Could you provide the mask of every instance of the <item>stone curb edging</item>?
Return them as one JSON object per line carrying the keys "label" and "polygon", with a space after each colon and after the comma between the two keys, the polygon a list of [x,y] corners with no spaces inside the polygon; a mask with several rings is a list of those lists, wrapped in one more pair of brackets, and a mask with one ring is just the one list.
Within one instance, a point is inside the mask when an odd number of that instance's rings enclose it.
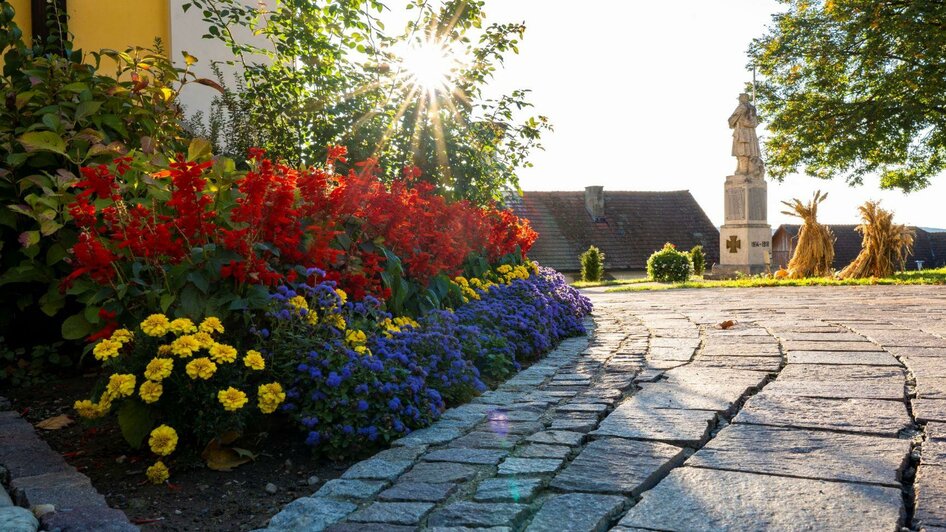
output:
{"label": "stone curb edging", "polygon": [[[68,464],[39,437],[31,424],[14,411],[0,411],[0,463],[4,472],[2,480],[6,490],[0,490],[0,529],[7,531],[34,531],[38,528],[54,531],[76,531],[129,532],[138,530],[121,510],[110,508],[104,498],[92,485],[90,479]],[[49,504],[56,510],[43,514],[38,521],[29,508]]]}
{"label": "stone curb edging", "polygon": [[[497,403],[512,402],[511,396],[524,395],[537,385],[529,379],[545,382],[560,368],[580,358],[594,336],[597,324],[590,315],[584,319],[586,334],[565,339],[528,368],[512,376],[494,390],[489,391],[467,403],[447,410],[437,422],[392,442],[391,448],[355,464],[338,481],[332,481],[311,496],[296,499],[271,518],[268,527],[255,532],[279,532],[291,530],[304,530],[313,532],[330,528],[334,530],[382,530],[395,532],[414,530],[417,526],[401,526],[391,523],[386,524],[351,522],[340,522],[368,503],[371,498],[389,485],[390,481],[370,481],[349,478],[356,470],[396,467],[398,471],[380,472],[393,478],[416,464],[429,448],[462,435],[486,418],[486,410],[500,408],[490,403],[492,398]],[[395,502],[388,504],[400,511],[418,511],[426,514],[435,503]],[[496,508],[515,507],[525,509],[526,505],[495,503]],[[371,493],[342,493],[349,489],[368,489]],[[534,376],[544,366],[550,371]],[[332,493],[330,487],[343,492]],[[488,455],[490,450],[477,450]],[[422,482],[418,485],[436,486]],[[446,466],[459,466],[449,462]],[[467,464],[458,467],[475,467]]]}

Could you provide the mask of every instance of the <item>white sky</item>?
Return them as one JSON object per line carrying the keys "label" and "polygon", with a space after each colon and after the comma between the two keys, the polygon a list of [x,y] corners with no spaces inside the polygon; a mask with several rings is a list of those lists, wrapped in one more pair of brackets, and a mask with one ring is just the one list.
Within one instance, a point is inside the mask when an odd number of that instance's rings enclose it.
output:
{"label": "white sky", "polygon": [[[531,89],[536,112],[549,116],[556,130],[543,140],[547,151],[534,154],[534,167],[520,172],[523,190],[579,190],[588,185],[603,185],[606,190],[690,190],[715,224],[723,223],[723,181],[735,168],[727,119],[745,82],[750,81],[745,51],[752,38],[760,35],[779,6],[774,0],[592,0],[581,2],[558,0],[487,0],[487,11],[490,22],[526,21],[527,31],[518,56],[511,56],[490,89],[498,93],[517,88]],[[946,214],[939,205],[946,196],[946,176],[940,176],[930,188],[910,195],[878,189],[876,178],[855,189],[847,186],[842,180],[828,182],[795,175],[782,184],[769,182],[769,221],[773,226],[794,221],[781,214],[780,200],[807,199],[819,188],[830,193],[818,214],[825,223],[856,223],[856,207],[868,199],[882,199],[885,207],[895,210],[897,221],[919,226],[946,227]]]}

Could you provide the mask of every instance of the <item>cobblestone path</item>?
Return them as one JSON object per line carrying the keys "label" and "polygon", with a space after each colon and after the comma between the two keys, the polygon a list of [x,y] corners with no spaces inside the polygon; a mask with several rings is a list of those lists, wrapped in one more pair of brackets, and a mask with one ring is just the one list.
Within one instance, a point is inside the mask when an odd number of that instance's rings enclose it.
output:
{"label": "cobblestone path", "polygon": [[[593,335],[564,342],[554,352],[497,389],[446,413],[438,423],[395,442],[394,447],[356,465],[311,496],[293,502],[271,520],[270,530],[463,530],[471,528],[538,531],[723,530],[946,530],[946,288],[925,286],[696,290],[595,295]],[[729,319],[736,323],[728,329],[719,325]]]}

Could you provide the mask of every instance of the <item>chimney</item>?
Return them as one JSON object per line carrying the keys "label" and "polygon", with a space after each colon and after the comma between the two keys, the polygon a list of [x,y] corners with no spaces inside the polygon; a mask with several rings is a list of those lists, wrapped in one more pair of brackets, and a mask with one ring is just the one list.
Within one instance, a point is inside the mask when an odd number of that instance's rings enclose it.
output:
{"label": "chimney", "polygon": [[585,203],[586,209],[594,222],[604,221],[604,197],[603,186],[587,186],[585,189]]}

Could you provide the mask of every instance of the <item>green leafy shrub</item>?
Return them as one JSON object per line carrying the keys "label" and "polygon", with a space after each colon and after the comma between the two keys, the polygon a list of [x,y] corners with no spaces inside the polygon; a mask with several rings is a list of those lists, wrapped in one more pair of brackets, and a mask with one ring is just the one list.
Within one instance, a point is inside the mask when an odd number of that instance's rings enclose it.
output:
{"label": "green leafy shrub", "polygon": [[581,280],[588,282],[598,282],[602,280],[604,273],[604,264],[605,255],[596,247],[592,245],[580,256],[581,268]]}
{"label": "green leafy shrub", "polygon": [[73,361],[62,348],[64,342],[55,342],[51,344],[42,344],[36,345],[29,349],[23,347],[13,348],[7,345],[4,338],[0,335],[0,385],[8,385],[13,387],[30,385],[38,383],[43,381],[55,372],[73,366]]}
{"label": "green leafy shrub", "polygon": [[216,82],[197,78],[188,68],[197,59],[185,54],[185,68],[175,68],[157,43],[154,50],[136,48],[121,52],[108,49],[84,54],[74,49],[69,35],[59,32],[47,42],[26,46],[9,2],[0,2],[0,54],[4,58],[0,89],[7,104],[0,106],[0,213],[0,299],[5,303],[0,311],[0,329],[17,332],[6,337],[12,345],[28,345],[34,336],[55,326],[48,318],[65,310],[73,314],[82,309],[61,292],[58,281],[70,271],[68,250],[77,242],[78,233],[66,206],[74,200],[73,186],[79,181],[79,167],[109,162],[133,149],[158,160],[161,154],[179,151],[186,147],[177,97],[183,85],[193,82],[216,87]]}
{"label": "green leafy shrub", "polygon": [[693,265],[690,259],[686,253],[678,251],[672,243],[666,243],[662,249],[653,253],[649,258],[647,262],[647,268],[648,276],[653,280],[659,282],[684,282],[688,280],[693,270]]}
{"label": "green leafy shrub", "polygon": [[706,260],[702,245],[696,245],[690,250],[689,254],[693,269],[693,274],[697,276],[702,276],[705,270],[705,264]]}

